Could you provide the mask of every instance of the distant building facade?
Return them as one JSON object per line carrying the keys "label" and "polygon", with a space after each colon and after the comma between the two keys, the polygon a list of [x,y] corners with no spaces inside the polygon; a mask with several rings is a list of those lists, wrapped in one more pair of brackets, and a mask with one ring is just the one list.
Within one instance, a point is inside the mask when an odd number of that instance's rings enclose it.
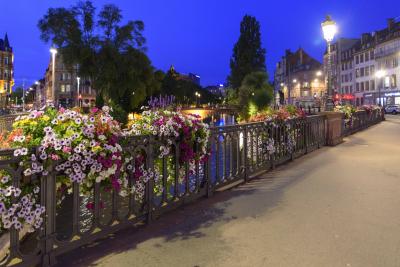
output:
{"label": "distant building facade", "polygon": [[216,96],[225,96],[225,88],[223,84],[219,84],[221,85],[212,86],[208,86],[204,88],[206,90],[212,94]]}
{"label": "distant building facade", "polygon": [[309,55],[301,47],[295,52],[291,52],[290,50],[286,50],[285,54],[279,62],[277,63],[274,76],[274,87],[276,96],[277,104],[293,104],[306,107],[309,106],[319,106],[322,98],[325,93],[325,85],[323,71],[323,66],[320,62]]}
{"label": "distant building facade", "polygon": [[12,92],[12,88],[14,85],[14,57],[13,50],[9,42],[7,34],[6,33],[4,39],[0,39],[0,108],[5,108],[7,101],[7,96]]}
{"label": "distant building facade", "polygon": [[[396,104],[400,104],[400,90],[399,86],[400,68],[400,22],[393,19],[389,19],[386,28],[370,33],[364,33],[359,39],[350,39],[342,38],[332,44],[331,49],[331,71],[333,79],[332,86],[335,93],[336,100],[344,102],[349,102],[358,106],[368,104],[376,104],[380,103],[384,105]],[[324,54],[324,68],[326,74],[328,70],[328,62],[327,53]],[[377,77],[378,70],[382,73],[383,77]]]}
{"label": "distant building facade", "polygon": [[[76,65],[72,67],[67,66],[63,61],[61,54],[56,54],[55,67],[55,81],[52,80],[52,62],[51,58],[48,67],[46,70],[43,96],[40,102],[47,103],[52,103],[66,107],[78,106],[85,107],[90,107],[95,105],[96,92],[92,87],[89,79],[79,79],[79,95],[78,92],[78,70],[79,66]],[[53,83],[54,81],[55,89],[54,96],[52,90]]]}
{"label": "distant building facade", "polygon": [[200,86],[200,76],[196,74],[192,73],[184,74],[177,73],[173,65],[170,66],[169,72],[176,74],[176,79],[179,80],[183,80],[188,81]]}
{"label": "distant building facade", "polygon": [[[381,93],[380,92],[381,102],[385,105],[400,104],[400,28],[400,22],[389,18],[387,28],[376,32],[375,37],[376,41],[375,52],[375,65],[377,70],[382,70],[385,75],[381,79],[377,79],[376,83],[378,88],[375,89],[380,89]],[[377,90],[374,90],[372,98],[375,99],[379,98]]]}

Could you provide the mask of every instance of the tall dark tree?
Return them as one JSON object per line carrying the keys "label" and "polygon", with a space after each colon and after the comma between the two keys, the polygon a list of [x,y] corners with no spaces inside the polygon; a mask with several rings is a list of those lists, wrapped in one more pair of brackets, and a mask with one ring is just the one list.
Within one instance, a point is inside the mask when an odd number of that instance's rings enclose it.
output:
{"label": "tall dark tree", "polygon": [[265,59],[266,50],[262,47],[261,40],[260,25],[254,16],[245,15],[240,25],[240,35],[238,40],[233,49],[233,54],[230,60],[230,74],[228,77],[228,81],[231,87],[235,89],[239,88],[245,76],[253,72],[262,71],[266,72]]}
{"label": "tall dark tree", "polygon": [[41,32],[41,39],[56,46],[63,57],[64,62],[68,65],[79,65],[79,75],[90,79],[97,93],[98,103],[103,102],[110,105],[114,105],[116,109],[128,112],[138,107],[146,98],[160,89],[160,80],[154,74],[154,69],[149,58],[145,55],[145,39],[143,35],[144,25],[143,21],[129,21],[125,24],[121,24],[122,18],[121,10],[113,4],[104,5],[98,14],[91,1],[82,1],[70,8],[50,8],[37,25]]}

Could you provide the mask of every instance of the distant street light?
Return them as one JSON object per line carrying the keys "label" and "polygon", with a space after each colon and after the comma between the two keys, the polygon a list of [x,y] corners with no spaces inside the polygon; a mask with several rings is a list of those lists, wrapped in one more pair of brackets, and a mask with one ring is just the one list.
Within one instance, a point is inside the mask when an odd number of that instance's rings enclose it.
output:
{"label": "distant street light", "polygon": [[317,77],[322,76],[322,72],[321,71],[317,71],[316,76],[319,76]]}
{"label": "distant street light", "polygon": [[75,78],[77,79],[77,91],[78,103],[78,107],[81,107],[80,98],[80,77]]}
{"label": "distant street light", "polygon": [[52,56],[52,93],[53,103],[55,107],[57,107],[56,103],[55,92],[55,63],[57,51],[57,49],[55,49],[54,47],[50,49],[50,52]]}
{"label": "distant street light", "polygon": [[386,75],[386,71],[382,70],[378,70],[375,74],[376,78],[378,78],[378,80],[380,83],[378,87],[378,102],[379,100],[378,105],[381,106],[382,106],[381,91],[381,87],[383,87],[383,77],[387,76]]}
{"label": "distant street light", "polygon": [[199,104],[199,99],[201,96],[201,94],[196,91],[195,93],[196,99],[196,106],[200,105]]}
{"label": "distant street light", "polygon": [[333,106],[332,95],[333,95],[331,83],[331,42],[333,41],[334,37],[337,32],[337,27],[336,22],[332,20],[330,16],[328,15],[325,20],[321,25],[324,37],[327,43],[328,68],[327,75],[327,90],[326,107],[325,105],[326,110],[331,111],[333,110]]}

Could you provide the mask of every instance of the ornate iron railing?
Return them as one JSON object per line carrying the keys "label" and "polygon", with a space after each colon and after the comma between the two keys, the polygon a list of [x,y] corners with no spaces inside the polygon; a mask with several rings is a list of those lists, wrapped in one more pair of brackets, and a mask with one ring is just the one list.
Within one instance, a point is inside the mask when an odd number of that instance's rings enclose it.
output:
{"label": "ornate iron railing", "polygon": [[[157,169],[161,175],[158,180],[147,181],[144,198],[131,195],[122,198],[115,189],[103,190],[97,182],[90,196],[82,196],[80,184],[74,183],[69,193],[62,200],[56,186],[58,176],[63,176],[62,172],[51,171],[47,176],[37,177],[33,176],[29,179],[39,179],[41,186],[41,204],[47,208],[42,229],[30,234],[13,228],[8,232],[2,234],[2,239],[9,243],[8,251],[2,251],[4,258],[1,265],[41,266],[50,266],[56,263],[56,256],[127,227],[150,222],[164,213],[201,197],[210,196],[217,190],[222,190],[246,181],[280,164],[294,159],[325,145],[326,135],[326,120],[324,116],[312,116],[305,119],[295,119],[284,122],[262,122],[212,128],[209,143],[210,156],[206,162],[198,162],[193,166],[179,160],[179,142],[146,136],[122,140],[124,151],[133,155],[144,154],[146,169]],[[22,173],[22,167],[18,164],[19,158],[13,156],[12,151],[1,151],[0,168],[12,174],[14,186],[18,187],[26,179]],[[172,143],[173,150],[169,156],[161,156],[156,147],[166,142]],[[89,208],[89,203],[94,204]]]}
{"label": "ornate iron railing", "polygon": [[350,118],[343,118],[342,132],[343,136],[347,136],[359,131],[360,131],[380,122],[384,119],[384,113],[382,110],[376,109],[377,110],[365,111],[358,111],[353,114]]}

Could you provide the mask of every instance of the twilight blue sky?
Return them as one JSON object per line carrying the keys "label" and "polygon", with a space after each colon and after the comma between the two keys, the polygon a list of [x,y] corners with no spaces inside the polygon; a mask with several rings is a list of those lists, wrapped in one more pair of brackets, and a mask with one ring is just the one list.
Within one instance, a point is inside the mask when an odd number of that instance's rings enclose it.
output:
{"label": "twilight blue sky", "polygon": [[[99,9],[104,3],[114,3],[123,10],[124,20],[133,19],[143,20],[145,24],[145,36],[147,40],[148,55],[157,69],[167,70],[172,63],[180,73],[194,72],[200,75],[202,85],[210,85],[224,82],[229,72],[229,61],[233,46],[239,35],[239,25],[243,15],[248,14],[255,16],[261,22],[262,42],[267,51],[267,64],[270,77],[272,77],[275,64],[288,48],[294,50],[301,46],[320,61],[325,45],[321,35],[320,23],[328,12],[336,20],[340,28],[339,37],[357,37],[364,32],[370,32],[385,27],[387,18],[400,16],[400,4],[398,0],[375,0],[297,1],[281,0],[277,1],[257,0],[99,0],[92,0]],[[30,83],[42,77],[49,59],[49,44],[43,43],[39,38],[37,23],[49,7],[69,6],[77,2],[70,0],[9,0],[2,4],[0,20],[0,37],[7,31],[15,54],[15,76],[17,84],[21,84],[23,77]]]}

